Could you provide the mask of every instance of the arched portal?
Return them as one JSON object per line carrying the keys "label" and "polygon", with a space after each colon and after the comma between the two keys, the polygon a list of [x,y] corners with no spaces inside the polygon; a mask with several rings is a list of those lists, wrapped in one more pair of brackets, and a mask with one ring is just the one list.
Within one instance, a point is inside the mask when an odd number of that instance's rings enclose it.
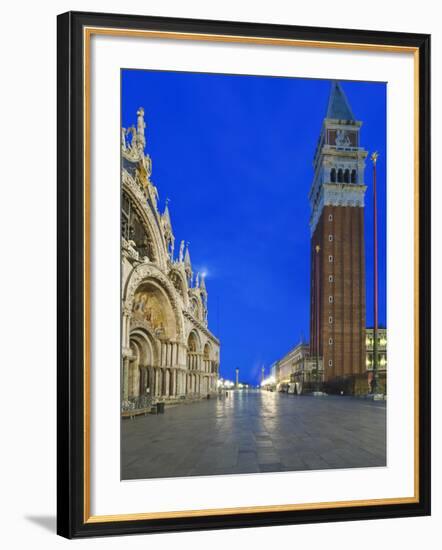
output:
{"label": "arched portal", "polygon": [[191,393],[199,393],[199,374],[196,373],[202,370],[202,358],[200,350],[201,348],[201,344],[199,336],[196,331],[192,330],[188,336],[187,345],[187,368],[190,375],[189,384]]}
{"label": "arched portal", "polygon": [[204,345],[204,350],[203,354],[205,359],[210,359],[210,354],[211,348],[209,342],[206,342],[205,347]]}
{"label": "arched portal", "polygon": [[126,386],[126,399],[132,400],[138,397],[139,393],[138,389],[139,379],[140,349],[136,342],[132,341],[130,347],[131,355],[131,359],[128,365],[127,379]]}
{"label": "arched portal", "polygon": [[130,332],[130,348],[132,352],[131,359],[129,363],[129,387],[128,398],[132,400],[142,396],[150,395],[154,395],[155,389],[154,364],[156,364],[158,355],[157,344],[153,336],[146,329],[136,328]]}
{"label": "arched portal", "polygon": [[212,348],[210,343],[206,342],[204,346],[203,355],[203,371],[206,373],[210,374],[212,369]]}
{"label": "arched portal", "polygon": [[189,334],[188,341],[188,350],[192,352],[197,352],[198,350],[199,344],[198,339],[195,332],[193,331]]}

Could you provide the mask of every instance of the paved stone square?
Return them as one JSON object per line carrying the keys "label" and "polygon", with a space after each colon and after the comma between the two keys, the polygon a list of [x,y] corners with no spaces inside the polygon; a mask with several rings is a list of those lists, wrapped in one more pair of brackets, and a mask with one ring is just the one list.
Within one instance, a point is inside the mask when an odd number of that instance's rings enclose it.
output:
{"label": "paved stone square", "polygon": [[386,465],[386,403],[344,396],[299,396],[251,390],[230,392],[228,397],[207,400],[166,408],[165,414],[136,417],[132,420],[122,420],[122,479],[133,479],[211,475],[363,467],[380,467]]}

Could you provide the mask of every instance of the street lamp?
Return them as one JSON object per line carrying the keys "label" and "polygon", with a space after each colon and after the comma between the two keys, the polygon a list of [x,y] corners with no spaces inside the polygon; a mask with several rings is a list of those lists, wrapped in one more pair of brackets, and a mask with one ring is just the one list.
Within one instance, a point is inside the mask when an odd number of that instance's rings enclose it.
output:
{"label": "street lamp", "polygon": [[377,384],[378,349],[378,281],[377,232],[377,207],[376,170],[379,153],[376,151],[371,154],[371,159],[373,166],[373,253],[374,257],[373,266],[373,283],[374,287],[373,298],[374,317],[373,340],[373,363],[371,389],[372,394],[376,394]]}

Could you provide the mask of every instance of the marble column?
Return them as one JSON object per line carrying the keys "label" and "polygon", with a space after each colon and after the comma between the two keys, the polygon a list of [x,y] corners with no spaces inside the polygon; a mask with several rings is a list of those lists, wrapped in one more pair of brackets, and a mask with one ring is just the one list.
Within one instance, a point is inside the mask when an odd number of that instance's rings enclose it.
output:
{"label": "marble column", "polygon": [[144,395],[145,385],[145,372],[144,367],[142,367],[140,366],[138,370],[139,370],[139,373],[138,388],[140,396],[143,395]]}
{"label": "marble column", "polygon": [[160,383],[159,368],[155,368],[155,395],[156,397],[160,395],[160,390],[159,385]]}
{"label": "marble column", "polygon": [[162,343],[161,346],[162,350],[161,357],[161,361],[160,366],[165,366],[167,363],[167,345],[166,343]]}
{"label": "marble column", "polygon": [[167,398],[169,396],[170,382],[170,371],[171,370],[167,369],[164,374],[164,394]]}
{"label": "marble column", "polygon": [[173,369],[171,372],[172,381],[171,382],[171,397],[175,397],[177,393],[176,389],[177,373],[176,369]]}
{"label": "marble column", "polygon": [[154,379],[153,368],[151,367],[147,367],[148,374],[149,388],[149,395],[152,397],[154,394]]}
{"label": "marble column", "polygon": [[129,347],[129,343],[130,323],[130,317],[128,313],[123,313],[122,320],[122,348],[124,348]]}
{"label": "marble column", "polygon": [[127,357],[123,358],[123,388],[122,397],[123,401],[127,401],[128,399],[128,393],[129,371],[129,360]]}

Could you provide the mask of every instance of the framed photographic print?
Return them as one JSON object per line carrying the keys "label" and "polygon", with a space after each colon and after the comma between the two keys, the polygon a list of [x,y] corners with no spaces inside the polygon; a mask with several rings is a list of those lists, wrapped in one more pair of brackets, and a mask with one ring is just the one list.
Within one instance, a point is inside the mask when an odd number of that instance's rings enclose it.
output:
{"label": "framed photographic print", "polygon": [[423,515],[430,514],[430,43],[429,35],[71,12],[58,16],[58,533],[67,538]]}

